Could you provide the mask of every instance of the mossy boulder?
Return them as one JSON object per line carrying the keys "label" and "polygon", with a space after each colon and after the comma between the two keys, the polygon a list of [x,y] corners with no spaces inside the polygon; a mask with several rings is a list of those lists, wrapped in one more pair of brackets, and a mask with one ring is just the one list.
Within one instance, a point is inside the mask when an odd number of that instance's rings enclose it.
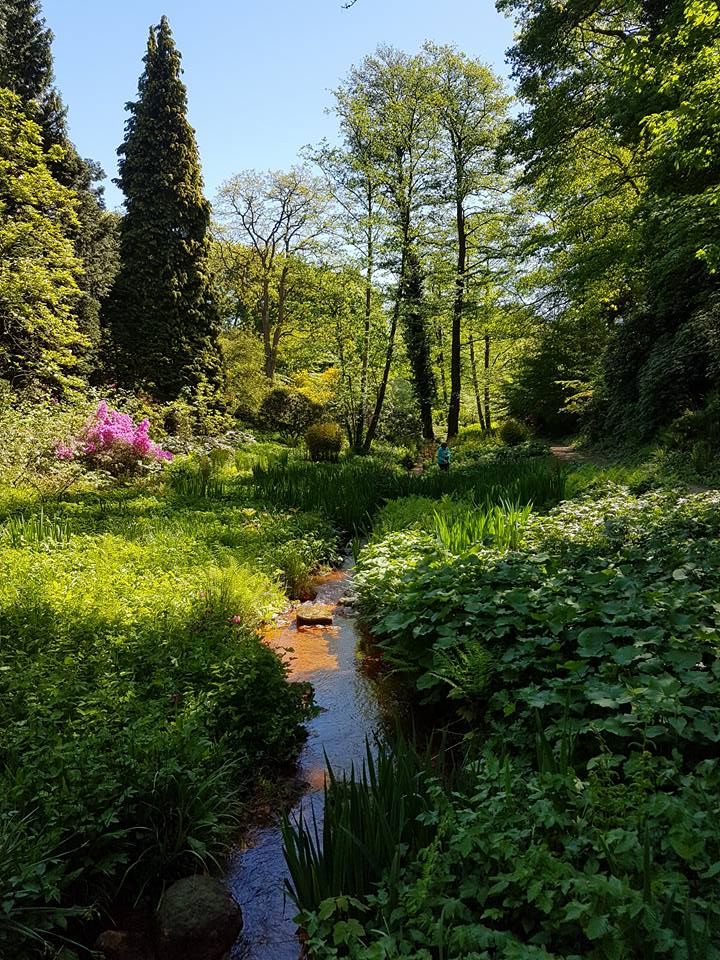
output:
{"label": "mossy boulder", "polygon": [[171,886],[164,895],[157,913],[157,951],[159,960],[219,960],[233,944],[242,928],[242,914],[239,906],[220,882],[206,876],[196,876],[183,879]]}

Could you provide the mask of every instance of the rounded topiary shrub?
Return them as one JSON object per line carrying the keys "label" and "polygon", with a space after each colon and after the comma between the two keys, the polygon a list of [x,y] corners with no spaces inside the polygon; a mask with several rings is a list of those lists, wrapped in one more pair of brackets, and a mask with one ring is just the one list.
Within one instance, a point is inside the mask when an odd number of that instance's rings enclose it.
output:
{"label": "rounded topiary shrub", "polygon": [[523,442],[529,438],[530,432],[528,428],[521,422],[513,418],[507,418],[498,428],[498,436],[503,443],[509,446],[514,446]]}
{"label": "rounded topiary shrub", "polygon": [[270,431],[280,433],[293,438],[299,437],[310,425],[319,419],[323,412],[322,406],[316,403],[300,392],[287,387],[278,387],[268,392],[261,405],[257,419],[260,426]]}
{"label": "rounded topiary shrub", "polygon": [[312,461],[336,461],[342,447],[342,429],[337,423],[327,422],[312,424],[306,432],[306,442]]}

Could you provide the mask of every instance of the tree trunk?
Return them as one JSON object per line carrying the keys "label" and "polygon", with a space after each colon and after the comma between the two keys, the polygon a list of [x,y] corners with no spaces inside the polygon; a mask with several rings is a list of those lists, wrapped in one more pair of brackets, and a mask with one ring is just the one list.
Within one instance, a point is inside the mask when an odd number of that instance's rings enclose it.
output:
{"label": "tree trunk", "polygon": [[263,339],[264,355],[264,366],[265,376],[272,382],[274,378],[275,365],[273,355],[271,339],[270,322],[270,303],[269,282],[266,277],[263,281],[261,307],[261,319]]}
{"label": "tree trunk", "polygon": [[405,252],[403,252],[399,279],[393,309],[391,323],[388,333],[388,344],[383,372],[377,395],[375,404],[362,447],[362,453],[367,454],[375,437],[383,406],[393,358],[394,344],[400,312],[402,293],[404,286],[405,262]]}
{"label": "tree trunk", "polygon": [[443,404],[448,405],[447,381],[446,382],[444,347],[442,323],[436,324],[436,338],[439,350],[437,360],[439,367]]}
{"label": "tree trunk", "polygon": [[413,246],[408,246],[406,257],[405,282],[402,289],[402,308],[401,312],[408,357],[413,376],[415,394],[419,403],[423,438],[427,440],[433,440],[434,436],[432,407],[435,396],[435,381],[431,358],[430,340],[425,312],[425,306],[423,288],[423,274],[419,258]]}
{"label": "tree trunk", "polygon": [[363,451],[363,440],[368,404],[368,375],[371,329],[372,297],[372,284],[374,261],[374,255],[372,231],[372,203],[371,188],[368,186],[368,211],[369,215],[367,241],[365,283],[365,304],[360,395],[360,401],[355,430],[355,440],[354,447],[358,453]]}
{"label": "tree trunk", "polygon": [[490,378],[491,340],[489,333],[486,333],[484,339],[485,346],[484,355],[484,396],[485,418],[485,429],[489,431],[492,427],[491,412],[490,389]]}
{"label": "tree trunk", "polygon": [[451,340],[450,401],[448,411],[447,434],[449,440],[458,434],[461,393],[461,323],[464,310],[467,245],[467,235],[462,197],[456,196],[456,207],[457,257]]}
{"label": "tree trunk", "polygon": [[473,335],[471,333],[470,342],[470,358],[473,386],[478,418],[480,424],[482,429],[486,430],[482,401],[478,379]]}

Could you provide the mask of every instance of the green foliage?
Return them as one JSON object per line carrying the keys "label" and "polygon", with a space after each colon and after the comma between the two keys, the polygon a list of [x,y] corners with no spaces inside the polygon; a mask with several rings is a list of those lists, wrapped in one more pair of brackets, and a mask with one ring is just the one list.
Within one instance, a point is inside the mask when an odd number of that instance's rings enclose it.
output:
{"label": "green foliage", "polygon": [[123,386],[142,387],[158,400],[174,400],[186,386],[193,394],[205,385],[213,396],[219,384],[221,364],[217,335],[217,311],[213,300],[209,267],[209,235],[210,207],[203,195],[201,174],[194,133],[186,118],[187,94],[181,77],[180,56],[174,44],[167,19],[163,17],[159,26],[150,30],[144,72],[139,81],[138,100],[130,105],[125,140],[120,149],[119,184],[126,196],[126,213],[121,222],[120,243],[121,266],[103,316],[110,332],[109,362]]}
{"label": "green foliage", "polygon": [[[431,786],[428,808],[404,845],[376,850],[373,883],[354,882],[365,858],[362,838],[379,815],[371,811],[358,774],[346,795],[359,796],[341,857],[334,858],[332,822],[330,856],[324,861],[301,828],[288,848],[304,846],[305,859],[290,860],[310,957],[365,959],[442,956],[567,958],[719,957],[720,915],[715,888],[720,852],[717,814],[720,671],[717,664],[719,494],[686,495],[668,490],[636,497],[622,491],[561,504],[545,516],[533,515],[516,549],[477,548],[474,537],[458,538],[451,555],[426,528],[428,504],[412,500],[387,506],[380,516],[401,532],[381,533],[361,552],[356,580],[361,608],[390,665],[404,672],[423,698],[442,704],[450,698],[473,727],[468,734],[479,747],[463,763],[463,781],[443,783],[442,770]],[[402,778],[407,757],[399,744],[396,775]],[[384,775],[391,794],[393,770]]]}
{"label": "green foliage", "polygon": [[306,431],[305,438],[310,456],[313,461],[337,461],[342,447],[342,431],[339,424],[324,422],[311,425]]}
{"label": "green foliage", "polygon": [[704,475],[708,473],[715,457],[715,451],[712,445],[706,440],[700,440],[695,442],[692,447],[691,454],[692,464],[698,475]]}
{"label": "green foliage", "polygon": [[[536,228],[534,253],[550,265],[538,278],[542,290],[554,289],[561,313],[559,325],[553,311],[545,346],[517,371],[530,381],[508,391],[516,409],[529,406],[541,379],[581,384],[596,437],[610,429],[632,437],[650,437],[687,407],[698,407],[719,382],[715,363],[717,331],[718,191],[720,187],[720,166],[711,145],[718,137],[717,4],[703,0],[648,3],[625,0],[608,9],[573,1],[560,8],[548,0],[500,0],[499,6],[516,16],[519,28],[511,56],[521,95],[529,105],[516,122],[511,146],[523,162],[549,222]],[[599,348],[607,340],[602,371],[598,370],[590,347],[593,330]],[[582,361],[573,373],[574,357]]]}
{"label": "green foliage", "polygon": [[718,958],[717,937],[720,920],[714,888],[719,851],[711,797],[717,788],[717,762],[706,760],[690,781],[662,777],[665,791],[655,793],[659,778],[652,771],[650,754],[639,751],[620,776],[608,755],[585,775],[572,770],[531,772],[527,766],[489,751],[468,765],[461,790],[436,789],[432,809],[422,821],[419,832],[433,831],[433,839],[396,866],[386,858],[383,880],[377,890],[360,897],[329,897],[301,915],[311,937],[307,948],[313,958],[351,957],[355,960],[389,960],[394,957],[471,957],[483,960],[602,958]]}
{"label": "green foliage", "polygon": [[517,420],[510,418],[502,422],[499,426],[497,431],[499,439],[508,446],[516,446],[529,438],[529,431],[527,427]]}
{"label": "green foliage", "polygon": [[20,548],[30,545],[44,544],[49,547],[66,545],[70,540],[71,533],[69,521],[63,517],[48,517],[41,507],[39,513],[27,517],[22,515],[8,518],[3,531],[10,545],[14,548]]}
{"label": "green foliage", "polygon": [[454,446],[463,446],[469,443],[474,444],[491,446],[497,442],[497,434],[496,430],[489,430],[482,424],[474,423],[459,427],[458,434],[453,443]]}
{"label": "green foliage", "polygon": [[24,114],[20,100],[7,90],[0,90],[0,273],[0,377],[12,383],[14,388],[40,384],[57,392],[74,391],[80,384],[77,354],[87,346],[87,341],[78,328],[73,313],[79,297],[78,278],[82,270],[70,238],[76,223],[76,203],[72,192],[54,181],[48,168],[49,156],[43,152],[40,128]]}
{"label": "green foliage", "polygon": [[413,389],[417,398],[422,426],[423,437],[433,439],[433,418],[432,409],[436,394],[436,384],[431,359],[431,341],[427,306],[424,301],[423,280],[423,268],[417,251],[412,247],[407,250],[405,257],[405,273],[401,280],[403,286],[401,315],[403,324],[405,345],[413,375]]}
{"label": "green foliage", "polygon": [[523,530],[527,524],[532,508],[531,504],[521,506],[502,500],[499,504],[474,507],[470,506],[450,519],[442,513],[435,512],[435,532],[442,546],[451,554],[458,555],[478,549],[485,545],[491,545],[499,550],[517,549],[521,542]]}
{"label": "green foliage", "polygon": [[700,409],[684,411],[667,429],[664,434],[665,441],[673,448],[688,451],[698,442],[703,441],[717,447],[720,442],[720,399],[717,395],[712,397],[706,405]]}
{"label": "green foliage", "polygon": [[398,444],[416,444],[422,435],[422,425],[420,420],[418,402],[411,383],[404,379],[399,379],[392,382],[383,409],[381,419],[378,426],[378,437],[391,443]]}
{"label": "green foliage", "polygon": [[[582,693],[579,680],[607,672],[607,684],[617,683],[617,661],[577,673],[584,656],[582,638],[594,632],[609,638],[646,635],[647,654],[668,642],[668,617],[677,643],[693,643],[696,623],[714,622],[711,594],[689,592],[687,581],[698,556],[706,555],[704,581],[712,575],[714,504],[712,496],[674,503],[672,498],[657,492],[637,501],[626,494],[556,507],[548,517],[534,516],[526,527],[523,547],[509,554],[465,545],[459,537],[457,558],[446,557],[428,532],[395,533],[370,545],[362,556],[357,577],[361,608],[391,660],[401,669],[417,676],[423,688],[441,697],[446,683],[442,669],[449,651],[472,647],[476,642],[504,657],[503,688],[512,690],[513,710],[520,711],[525,689],[528,699],[523,705],[527,716],[535,705],[532,692],[538,682],[557,685],[555,704],[564,704],[567,690],[589,711],[585,723],[627,737],[657,709],[651,709],[653,692],[637,685],[633,695],[637,720],[625,719],[619,727],[610,717],[605,728],[593,715],[595,686]],[[509,693],[498,694],[487,707],[501,724]],[[688,619],[677,623],[668,611],[684,602]],[[647,657],[639,655],[620,667],[630,670],[643,666]],[[483,712],[486,707],[468,695],[466,707]],[[446,692],[463,702],[467,694],[457,686]],[[514,672],[521,664],[532,670],[528,677]],[[576,669],[561,666],[578,661]],[[546,647],[542,661],[537,654]]]}
{"label": "green foliage", "polygon": [[25,102],[35,101],[37,107],[47,94],[52,81],[53,73],[51,46],[53,37],[40,14],[41,4],[32,0],[5,0],[0,16],[0,87],[10,90]]}
{"label": "green foliage", "polygon": [[68,136],[66,109],[53,83],[52,36],[40,14],[40,4],[30,0],[6,0],[0,11],[0,86],[9,89],[20,98],[27,116],[39,125],[49,170],[54,180],[74,192],[76,220],[66,234],[74,245],[75,255],[82,263],[82,271],[76,275],[79,296],[73,309],[73,319],[85,341],[78,368],[85,377],[96,372],[100,337],[99,318],[100,303],[110,289],[117,267],[117,216],[105,211],[102,199],[103,188],[97,184],[105,175],[97,163],[81,158]]}
{"label": "green foliage", "polygon": [[79,493],[40,506],[26,489],[4,490],[0,503],[0,564],[5,572],[0,590],[0,739],[0,863],[4,891],[0,908],[0,954],[43,957],[42,938],[57,945],[69,921],[100,907],[132,905],[144,892],[156,897],[160,885],[198,869],[216,869],[253,791],[282,764],[293,759],[303,736],[301,724],[310,714],[312,695],[306,684],[286,682],[286,667],[254,631],[285,602],[279,579],[288,584],[336,556],[335,536],[325,521],[308,515],[270,511],[241,499],[243,480],[223,465],[232,499],[166,497],[141,487]]}
{"label": "green foliage", "polygon": [[3,484],[14,487],[33,486],[41,496],[52,496],[62,492],[77,482],[83,472],[76,463],[59,460],[55,451],[58,441],[65,441],[75,434],[90,415],[94,405],[93,401],[80,398],[60,404],[45,396],[29,391],[18,395],[7,390],[0,392],[0,427],[4,440],[0,453],[0,479]]}
{"label": "green foliage", "polygon": [[308,398],[305,394],[287,387],[277,387],[267,393],[262,402],[258,414],[258,423],[266,430],[279,433],[292,438],[298,438],[314,423],[321,417],[323,410],[321,406]]}
{"label": "green foliage", "polygon": [[308,464],[300,461],[254,468],[253,477],[257,496],[273,504],[324,514],[347,532],[356,533],[370,530],[374,514],[384,504],[399,497],[418,496],[439,500],[444,496],[453,495],[480,504],[487,502],[498,503],[503,497],[522,504],[532,502],[541,506],[556,502],[562,497],[566,474],[554,464],[520,460],[503,463],[490,463],[461,467],[447,474],[434,470],[415,476],[373,458],[352,458],[338,464]]}
{"label": "green foliage", "polygon": [[245,421],[252,421],[257,418],[260,406],[269,386],[269,382],[265,376],[263,347],[260,338],[252,332],[241,328],[232,328],[223,332],[220,337],[225,375],[225,387],[227,395],[227,406],[230,412],[239,419]]}
{"label": "green foliage", "polygon": [[391,878],[399,876],[403,860],[431,842],[436,832],[434,804],[438,791],[437,772],[443,770],[449,759],[442,744],[437,754],[429,747],[423,751],[399,736],[392,751],[385,743],[372,747],[368,742],[362,768],[339,780],[328,763],[322,826],[318,824],[312,809],[310,816],[301,810],[294,824],[286,818],[283,824],[283,836],[290,877],[287,886],[290,896],[306,917],[319,907],[321,920],[326,921],[336,913],[348,910],[348,897],[357,898],[370,893],[389,871]]}
{"label": "green foliage", "polygon": [[542,326],[531,344],[518,355],[513,365],[512,378],[502,387],[511,417],[531,423],[545,435],[560,436],[575,431],[590,399],[593,380],[599,377],[598,360],[604,348],[607,336],[605,323],[596,319],[592,323],[586,315],[565,316],[562,321]]}

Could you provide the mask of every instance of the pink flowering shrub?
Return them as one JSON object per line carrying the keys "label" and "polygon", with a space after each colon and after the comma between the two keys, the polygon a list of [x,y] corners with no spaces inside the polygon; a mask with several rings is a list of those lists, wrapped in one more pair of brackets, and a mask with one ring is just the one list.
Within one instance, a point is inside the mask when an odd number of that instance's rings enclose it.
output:
{"label": "pink flowering shrub", "polygon": [[116,476],[133,472],[144,463],[172,460],[172,454],[150,440],[148,419],[135,424],[130,416],[115,410],[110,410],[106,402],[102,401],[93,415],[85,424],[73,440],[68,443],[59,442],[56,446],[56,456],[62,460],[82,460],[95,469],[102,469]]}

